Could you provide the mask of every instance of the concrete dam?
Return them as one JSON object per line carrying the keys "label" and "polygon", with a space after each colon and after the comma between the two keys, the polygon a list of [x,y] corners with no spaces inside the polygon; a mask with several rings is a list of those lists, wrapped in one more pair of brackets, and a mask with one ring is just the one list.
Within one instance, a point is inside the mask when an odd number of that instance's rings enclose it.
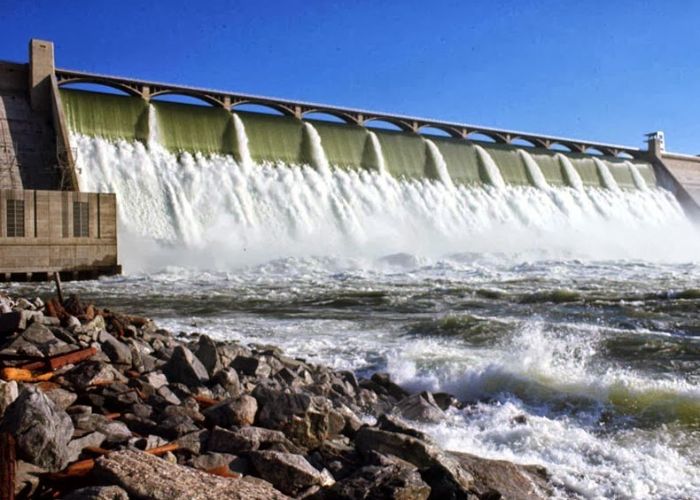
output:
{"label": "concrete dam", "polygon": [[315,120],[301,120],[294,117],[248,112],[232,112],[219,108],[171,102],[147,102],[138,97],[111,95],[62,88],[61,95],[69,126],[73,133],[112,140],[138,141],[146,145],[150,139],[156,140],[167,150],[176,154],[181,152],[230,155],[239,163],[250,160],[256,163],[281,163],[293,165],[309,165],[317,169],[330,166],[350,170],[384,171],[396,179],[434,179],[448,184],[467,185],[517,185],[590,186],[612,188],[643,189],[647,184],[656,185],[656,178],[651,163],[642,159],[610,157],[530,148],[373,128]]}
{"label": "concrete dam", "polygon": [[[651,234],[662,228],[684,233],[698,212],[700,165],[698,157],[666,153],[662,135],[650,135],[648,151],[637,148],[302,102],[203,89],[54,68],[52,54],[43,62],[53,107],[56,148],[64,153],[52,176],[37,176],[59,189],[117,193],[122,250],[135,267],[195,261],[219,267],[315,252],[324,255],[388,255],[408,252],[527,251],[543,247],[576,255],[602,248],[613,256],[632,256],[639,247],[638,233]],[[191,102],[173,101],[170,95],[186,97]]]}

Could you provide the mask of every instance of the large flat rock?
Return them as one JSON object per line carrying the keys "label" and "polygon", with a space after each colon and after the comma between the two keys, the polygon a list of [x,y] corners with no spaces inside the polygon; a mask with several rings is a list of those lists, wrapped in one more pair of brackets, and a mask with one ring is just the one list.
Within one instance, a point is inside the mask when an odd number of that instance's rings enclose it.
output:
{"label": "large flat rock", "polygon": [[289,498],[264,481],[250,481],[245,478],[226,478],[212,475],[187,467],[176,465],[146,453],[128,450],[124,450],[104,456],[97,460],[94,473],[103,480],[122,488],[133,498],[148,500],[212,500],[216,499],[253,500],[280,500]]}

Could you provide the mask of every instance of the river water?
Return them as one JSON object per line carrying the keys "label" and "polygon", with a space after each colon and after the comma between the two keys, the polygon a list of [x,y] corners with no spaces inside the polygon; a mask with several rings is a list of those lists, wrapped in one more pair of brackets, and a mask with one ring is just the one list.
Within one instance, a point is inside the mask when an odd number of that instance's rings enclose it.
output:
{"label": "river water", "polygon": [[174,155],[158,147],[75,136],[80,158],[82,188],[119,193],[121,259],[126,275],[66,286],[101,305],[151,317],[173,331],[209,333],[213,337],[281,345],[289,354],[366,375],[383,370],[410,390],[449,391],[468,404],[464,410],[451,410],[443,423],[422,427],[446,448],[547,467],[555,483],[586,498],[693,498],[700,494],[700,237],[671,194],[650,185],[636,190],[588,188],[483,186],[467,188],[446,182],[395,180],[383,173],[277,165],[236,164],[231,158]]}

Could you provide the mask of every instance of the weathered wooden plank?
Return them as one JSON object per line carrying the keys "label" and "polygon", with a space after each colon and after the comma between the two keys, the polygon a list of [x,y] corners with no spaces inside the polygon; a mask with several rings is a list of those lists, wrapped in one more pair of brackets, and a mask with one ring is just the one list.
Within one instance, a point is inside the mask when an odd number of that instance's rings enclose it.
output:
{"label": "weathered wooden plank", "polygon": [[0,433],[0,498],[10,500],[14,500],[16,464],[16,446],[14,437],[9,433]]}
{"label": "weathered wooden plank", "polygon": [[67,353],[55,355],[40,361],[31,362],[20,366],[19,368],[27,370],[36,370],[44,368],[54,371],[66,365],[78,363],[91,357],[97,353],[97,349],[93,347],[88,347],[90,348],[80,349]]}

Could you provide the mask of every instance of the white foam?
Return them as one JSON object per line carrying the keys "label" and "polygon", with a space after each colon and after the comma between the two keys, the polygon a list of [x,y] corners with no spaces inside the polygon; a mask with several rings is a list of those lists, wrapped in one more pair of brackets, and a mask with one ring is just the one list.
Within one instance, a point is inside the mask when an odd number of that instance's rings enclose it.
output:
{"label": "white foam", "polygon": [[122,255],[127,270],[150,269],[153,262],[223,270],[282,257],[330,255],[373,258],[401,252],[432,257],[461,252],[524,252],[538,250],[568,258],[647,258],[659,260],[694,260],[699,253],[700,238],[671,193],[657,189],[627,191],[589,188],[582,192],[569,188],[540,189],[508,186],[494,181],[500,188],[459,186],[454,189],[443,183],[426,180],[402,181],[382,173],[331,168],[324,172],[308,166],[239,165],[232,157],[170,153],[156,143],[148,145],[75,136],[72,141],[79,149],[80,186],[89,191],[116,191],[123,234]]}
{"label": "white foam", "polygon": [[538,164],[530,154],[530,153],[521,149],[518,152],[524,163],[528,172],[528,175],[533,185],[540,189],[547,189],[549,186],[547,181]]}
{"label": "white foam", "polygon": [[431,156],[436,168],[439,179],[448,189],[454,189],[454,185],[448,171],[447,165],[443,156],[439,149],[431,139],[423,138],[428,148],[428,151]]}
{"label": "white foam", "polygon": [[[652,498],[659,495],[672,498],[691,496],[700,486],[700,477],[696,473],[700,455],[693,449],[700,445],[700,439],[681,427],[674,430],[675,415],[672,406],[681,411],[692,406],[696,415],[700,407],[699,386],[676,380],[658,380],[647,375],[598,363],[600,334],[594,326],[584,331],[580,325],[570,331],[545,330],[536,322],[526,322],[515,336],[504,338],[500,347],[492,345],[470,348],[442,339],[414,339],[391,352],[388,367],[395,381],[413,390],[448,391],[467,401],[490,401],[467,406],[463,411],[452,410],[447,420],[435,425],[423,425],[422,429],[430,434],[445,448],[492,458],[545,465],[561,488],[568,488],[588,498]],[[646,415],[652,410],[668,411],[668,425],[640,426],[608,432],[600,420],[613,408],[622,412],[634,410],[634,418]],[[518,423],[515,417],[525,417],[525,423]],[[622,399],[619,394],[621,387],[625,389]]]}
{"label": "white foam", "polygon": [[478,145],[475,145],[478,157],[481,164],[484,168],[490,184],[499,189],[505,188],[505,182],[503,179],[498,166],[488,152],[482,147]]}
{"label": "white foam", "polygon": [[618,184],[611,172],[607,164],[597,158],[592,158],[597,168],[597,170],[601,178],[603,186],[608,189],[616,191],[620,189]]}
{"label": "white foam", "polygon": [[564,169],[564,174],[568,185],[574,189],[578,191],[584,191],[584,185],[580,175],[573,165],[569,158],[557,152],[556,156]]}
{"label": "white foam", "polygon": [[321,137],[312,124],[308,122],[304,122],[303,127],[304,125],[305,133],[308,135],[311,147],[311,154],[312,166],[316,168],[325,177],[330,177],[330,165],[322,145]]}

